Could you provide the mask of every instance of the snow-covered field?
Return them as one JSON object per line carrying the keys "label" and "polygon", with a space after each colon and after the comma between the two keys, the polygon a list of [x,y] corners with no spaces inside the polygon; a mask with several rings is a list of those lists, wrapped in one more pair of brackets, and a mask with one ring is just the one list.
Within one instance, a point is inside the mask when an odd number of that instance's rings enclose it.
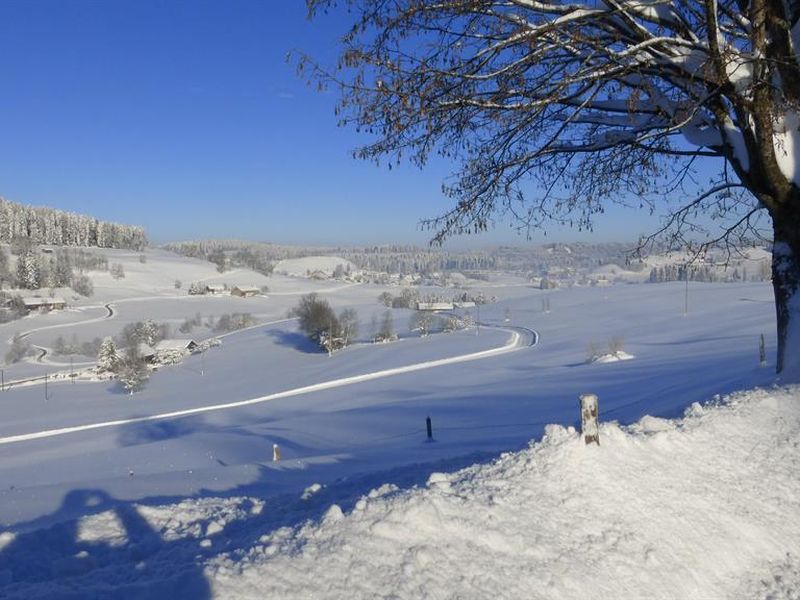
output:
{"label": "snow-covered field", "polygon": [[[480,308],[481,329],[419,338],[406,330],[410,311],[393,310],[401,341],[388,344],[357,344],[330,357],[311,348],[285,314],[301,294],[316,291],[338,308],[356,308],[366,340],[372,317],[384,313],[376,298],[386,288],[275,276],[267,278],[246,270],[220,274],[208,263],[152,250],[145,263],[130,255],[124,285],[95,283],[96,296],[64,312],[30,317],[0,327],[3,340],[20,330],[45,349],[58,334],[88,339],[117,333],[124,324],[147,318],[176,324],[189,316],[249,312],[263,324],[225,337],[221,346],[154,373],[145,390],[128,396],[112,382],[50,383],[46,399],[42,385],[12,387],[0,397],[0,597],[156,597],[351,598],[794,597],[800,581],[796,543],[800,529],[797,440],[800,392],[790,388],[749,392],[721,402],[718,396],[775,383],[772,370],[758,365],[758,337],[764,332],[769,352],[774,352],[774,313],[768,284],[690,284],[689,313],[684,315],[684,284],[623,285],[544,292],[523,286],[488,284],[497,302]],[[174,280],[270,286],[266,297],[189,297],[173,287]],[[599,395],[602,426],[600,447],[584,448],[575,433],[579,393]],[[588,363],[587,347],[602,348],[614,339],[630,360]],[[61,366],[33,361],[4,368],[6,380],[52,371]],[[432,418],[434,441],[426,441],[425,418]],[[273,444],[279,444],[283,460],[272,462]]]}

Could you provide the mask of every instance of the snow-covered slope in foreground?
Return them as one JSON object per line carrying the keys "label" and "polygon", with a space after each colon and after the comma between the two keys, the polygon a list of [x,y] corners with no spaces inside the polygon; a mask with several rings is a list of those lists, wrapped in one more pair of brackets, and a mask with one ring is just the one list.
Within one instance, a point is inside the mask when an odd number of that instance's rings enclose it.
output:
{"label": "snow-covered slope in foreground", "polygon": [[396,492],[389,485],[362,499],[347,517],[334,505],[319,523],[311,523],[292,533],[281,529],[265,537],[246,556],[217,559],[208,570],[215,592],[221,597],[318,598],[729,598],[798,598],[800,584],[800,390],[755,391],[731,397],[717,407],[692,406],[681,422],[646,417],[626,430],[609,423],[601,428],[601,446],[586,446],[574,430],[550,425],[542,442],[523,452],[506,454],[491,464],[471,467],[453,474],[433,473],[424,489]]}
{"label": "snow-covered slope in foreground", "polygon": [[[312,486],[300,498],[184,500],[178,503],[149,506],[115,502],[86,490],[71,500],[95,507],[94,513],[79,520],[16,534],[0,534],[0,597],[27,598],[44,597],[343,598],[798,598],[800,579],[800,387],[743,392],[702,407],[695,403],[677,422],[647,416],[625,429],[611,422],[601,426],[601,446],[587,446],[573,429],[549,425],[543,440],[528,449],[452,473],[432,473],[425,485],[400,489],[426,470],[422,466],[371,476],[367,481],[343,481],[326,488]],[[358,499],[367,484],[375,489]]]}

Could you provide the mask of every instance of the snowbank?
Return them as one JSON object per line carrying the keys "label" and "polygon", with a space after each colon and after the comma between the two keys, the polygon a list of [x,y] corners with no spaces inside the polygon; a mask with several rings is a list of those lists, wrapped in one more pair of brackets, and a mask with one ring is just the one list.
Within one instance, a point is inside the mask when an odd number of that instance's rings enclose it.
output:
{"label": "snowbank", "polygon": [[[329,500],[345,503],[353,488],[350,480],[327,487],[311,486],[294,500],[190,499],[160,506],[104,505],[109,499],[86,493],[71,500],[94,507],[94,513],[71,524],[0,538],[0,597],[154,597],[169,593],[181,597],[258,598],[750,598],[795,599],[800,585],[800,443],[800,388],[745,391],[702,407],[695,403],[680,421],[646,417],[626,428],[607,422],[600,427],[600,446],[585,446],[574,429],[550,425],[542,441],[525,450],[453,473],[432,473],[424,486],[403,490],[388,481],[359,499],[349,513]],[[321,517],[305,520],[314,502]],[[64,530],[75,535],[62,543]]]}
{"label": "snowbank", "polygon": [[617,352],[598,355],[591,358],[590,363],[609,363],[623,361],[627,360],[631,360],[635,358],[635,356],[626,352],[622,351],[617,351]]}
{"label": "snowbank", "polygon": [[235,555],[219,557],[206,570],[219,597],[422,598],[645,598],[795,598],[800,585],[800,478],[796,477],[800,466],[800,390],[783,390],[744,392],[708,408],[693,404],[681,422],[648,417],[626,429],[610,423],[601,426],[601,447],[586,447],[573,429],[550,425],[542,442],[523,452],[506,454],[492,464],[468,468],[454,474],[432,474],[426,488],[400,492],[388,485],[361,499],[349,516],[333,505],[320,523],[309,523],[295,531],[279,530],[267,535],[242,558]]}

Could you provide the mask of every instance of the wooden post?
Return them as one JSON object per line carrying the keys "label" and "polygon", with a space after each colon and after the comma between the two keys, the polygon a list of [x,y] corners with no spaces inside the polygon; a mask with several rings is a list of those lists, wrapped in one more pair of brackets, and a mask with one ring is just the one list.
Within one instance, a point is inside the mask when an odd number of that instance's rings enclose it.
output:
{"label": "wooden post", "polygon": [[764,368],[767,364],[765,345],[765,339],[763,333],[760,336],[759,348],[760,366]]}
{"label": "wooden post", "polygon": [[278,444],[273,444],[273,462],[277,462],[281,460],[281,453]]}
{"label": "wooden post", "polygon": [[581,424],[582,434],[587,445],[593,442],[599,445],[598,408],[598,397],[594,394],[583,394],[580,396],[581,418]]}
{"label": "wooden post", "polygon": [[428,416],[426,419],[427,437],[428,441],[433,439],[432,432],[432,422],[430,417]]}

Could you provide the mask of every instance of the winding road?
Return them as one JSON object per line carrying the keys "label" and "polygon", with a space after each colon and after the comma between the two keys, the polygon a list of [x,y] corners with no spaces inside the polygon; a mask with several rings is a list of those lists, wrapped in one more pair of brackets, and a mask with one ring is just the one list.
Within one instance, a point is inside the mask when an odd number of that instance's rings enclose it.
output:
{"label": "winding road", "polygon": [[152,415],[94,423],[9,436],[0,438],[0,445],[16,443],[59,436],[67,434],[145,422],[179,418],[192,415],[254,405],[285,398],[297,396],[403,374],[455,364],[485,359],[536,346],[540,340],[537,331],[523,327],[495,326],[483,324],[484,327],[507,331],[512,333],[504,345],[486,350],[434,360],[337,379],[244,400]]}

